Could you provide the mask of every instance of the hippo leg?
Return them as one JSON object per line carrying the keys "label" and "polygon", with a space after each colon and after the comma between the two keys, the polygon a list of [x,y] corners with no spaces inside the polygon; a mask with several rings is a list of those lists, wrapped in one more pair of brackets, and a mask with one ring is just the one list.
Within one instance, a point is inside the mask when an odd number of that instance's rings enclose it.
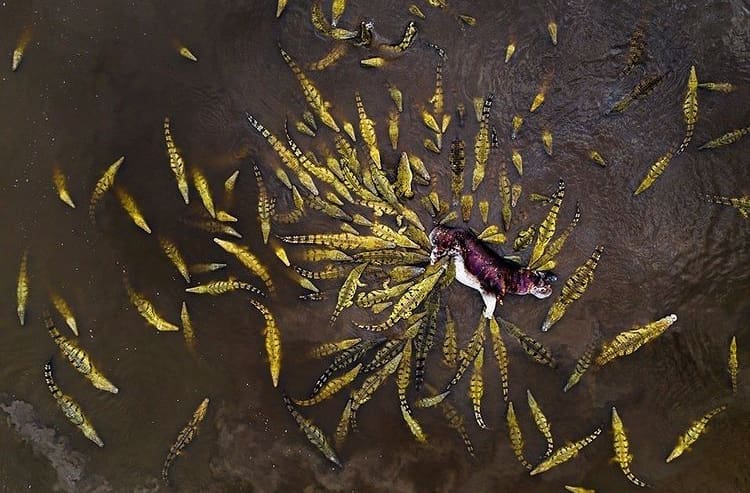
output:
{"label": "hippo leg", "polygon": [[487,292],[483,290],[480,291],[485,307],[484,313],[483,314],[485,318],[493,318],[497,300],[496,295]]}

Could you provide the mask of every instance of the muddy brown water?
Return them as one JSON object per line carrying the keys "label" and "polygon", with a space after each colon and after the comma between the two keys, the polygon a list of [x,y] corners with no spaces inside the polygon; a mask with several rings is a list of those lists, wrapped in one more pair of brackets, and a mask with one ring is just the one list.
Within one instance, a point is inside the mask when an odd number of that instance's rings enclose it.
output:
{"label": "muddy brown water", "polygon": [[[750,404],[746,366],[750,359],[749,224],[732,208],[704,203],[698,193],[745,196],[750,189],[746,140],[716,151],[697,151],[697,144],[750,123],[750,10],[745,2],[450,2],[453,11],[476,16],[477,26],[465,27],[450,13],[417,1],[428,19],[418,20],[419,40],[405,56],[376,71],[357,66],[367,50],[353,50],[333,68],[310,75],[333,106],[334,117],[355,122],[354,91],[360,91],[377,128],[387,168],[399,157],[388,147],[385,120],[390,103],[384,81],[398,84],[405,96],[400,145],[425,158],[443,197],[447,197],[450,175],[446,152],[435,157],[420,146],[426,134],[415,105],[427,103],[434,88],[435,53],[422,44],[426,39],[447,49],[444,73],[447,111],[461,101],[467,106],[467,127],[452,123],[445,140],[461,136],[471,150],[476,127],[470,99],[495,92],[492,117],[501,141],[477,196],[492,201],[491,222],[500,221],[496,166],[516,146],[523,154],[525,175],[510,174],[524,189],[510,234],[543,217],[546,208],[528,200],[529,192],[549,193],[562,176],[569,187],[559,221],[566,225],[578,200],[584,216],[559,258],[557,271],[564,280],[600,243],[607,246],[592,286],[548,334],[538,330],[551,301],[510,297],[498,312],[547,345],[560,362],[557,371],[532,363],[509,337],[511,395],[526,439],[526,456],[535,463],[545,446],[528,413],[524,393],[530,387],[549,418],[557,445],[580,438],[603,425],[603,435],[571,462],[530,479],[508,446],[497,367],[486,357],[483,409],[489,432],[475,426],[462,384],[451,398],[462,414],[478,455],[473,461],[437,409],[416,412],[430,438],[427,446],[414,443],[401,419],[393,384],[389,383],[360,411],[360,428],[339,451],[345,468],[331,468],[298,431],[269,380],[259,318],[241,293],[209,299],[184,293],[185,284],[160,251],[157,240],[134,227],[110,192],[100,205],[95,226],[87,218],[87,199],[103,169],[121,155],[127,156],[116,180],[134,195],[154,231],[175,239],[189,262],[229,261],[228,272],[248,278],[242,267],[212,243],[210,235],[184,226],[186,209],[177,192],[164,147],[162,120],[166,116],[189,165],[203,168],[219,203],[224,178],[241,168],[234,213],[246,244],[270,265],[280,295],[269,303],[282,328],[284,356],[281,385],[294,395],[306,393],[325,364],[302,358],[311,345],[356,333],[348,322],[368,317],[365,312],[347,311],[333,330],[326,325],[334,302],[300,302],[302,291],[262,243],[255,215],[256,189],[248,162],[258,161],[280,206],[288,207],[288,194],[270,173],[279,160],[242,117],[248,110],[278,135],[287,116],[293,122],[306,107],[299,86],[277,52],[277,40],[301,63],[319,59],[331,45],[310,26],[308,2],[292,0],[280,20],[274,19],[275,2],[191,1],[181,2],[1,2],[0,52],[8,54],[0,81],[0,294],[0,486],[3,491],[562,491],[565,483],[613,493],[633,489],[610,459],[609,411],[615,404],[629,432],[634,473],[662,492],[750,492]],[[79,341],[121,391],[117,396],[96,391],[56,354],[56,377],[61,388],[77,399],[107,445],[99,450],[64,419],[44,384],[41,367],[56,350],[40,320],[51,287],[71,303],[81,332]],[[680,319],[667,333],[635,354],[586,375],[571,392],[561,390],[575,361],[597,330],[605,336],[671,313]],[[631,194],[651,163],[684,136],[681,105],[690,64],[702,81],[730,81],[740,88],[730,95],[699,91],[699,119],[693,142],[650,190],[635,198]],[[180,303],[187,299],[198,337],[198,357],[189,354],[179,333],[155,333],[130,305],[122,282],[123,270],[170,321],[178,322]],[[405,2],[350,2],[341,23],[347,27],[369,18],[385,39],[398,39],[410,17]],[[199,436],[171,467],[172,486],[161,484],[161,466],[170,445],[204,395],[212,400]],[[730,405],[692,450],[669,465],[664,459],[689,423],[723,402]],[[454,284],[444,298],[459,321],[461,342],[469,337],[482,307],[478,295]],[[646,74],[666,74],[654,92],[620,116],[605,116],[607,109]],[[28,248],[31,285],[27,326],[19,327],[15,312],[15,286],[21,253]],[[648,58],[627,77],[620,77],[630,34],[639,23],[646,25]],[[304,413],[332,435],[345,400],[343,395]],[[730,395],[726,364],[728,342],[736,334],[741,367],[739,394]],[[59,202],[49,180],[54,162],[65,171],[76,210]],[[289,233],[331,230],[339,225],[322,215],[309,215],[304,222],[276,230]],[[10,54],[25,27],[34,33],[19,71],[10,73]],[[427,379],[439,386],[449,378],[436,346],[428,358]],[[298,136],[305,150],[334,146],[327,128],[315,140]],[[532,116],[527,109],[543,80],[549,80],[546,103]],[[508,140],[511,117],[518,112],[527,119],[516,142]],[[542,127],[554,134],[554,158],[545,156],[539,137]],[[200,60],[193,64],[176,55],[175,39],[187,44]],[[586,159],[587,149],[597,148],[609,163],[603,170]],[[559,45],[553,47],[545,30],[550,18],[559,25]],[[512,36],[519,47],[510,64],[503,63],[504,47]],[[319,284],[335,296],[335,281]],[[471,226],[482,229],[476,208]],[[193,189],[191,210],[200,207]]]}

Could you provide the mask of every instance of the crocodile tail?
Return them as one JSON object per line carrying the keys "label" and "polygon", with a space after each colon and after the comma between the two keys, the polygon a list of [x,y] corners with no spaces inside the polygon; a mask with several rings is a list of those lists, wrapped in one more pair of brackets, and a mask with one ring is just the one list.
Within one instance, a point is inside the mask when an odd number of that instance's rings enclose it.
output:
{"label": "crocodile tail", "polygon": [[627,468],[623,468],[623,472],[628,480],[632,483],[638,486],[643,487],[649,487],[649,485],[643,481],[639,479],[631,472],[629,468],[625,467]]}
{"label": "crocodile tail", "polygon": [[45,309],[43,315],[45,327],[48,331],[54,341],[58,345],[66,339],[60,334],[60,333],[57,329],[49,311]]}
{"label": "crocodile tail", "polygon": [[44,367],[44,375],[45,381],[50,391],[55,398],[58,398],[62,393],[56,384],[53,377],[53,364],[51,357]]}

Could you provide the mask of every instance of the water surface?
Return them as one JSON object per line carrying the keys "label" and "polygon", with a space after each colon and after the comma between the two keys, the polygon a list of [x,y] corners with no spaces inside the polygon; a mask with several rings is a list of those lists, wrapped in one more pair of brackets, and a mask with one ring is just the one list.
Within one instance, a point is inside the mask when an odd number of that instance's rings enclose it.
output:
{"label": "water surface", "polygon": [[[416,414],[429,434],[428,446],[414,443],[401,419],[392,382],[360,411],[360,429],[340,451],[345,469],[332,469],[300,435],[268,378],[260,319],[242,294],[196,299],[160,251],[158,241],[134,227],[111,193],[101,203],[93,226],[86,215],[88,196],[103,170],[120,155],[127,156],[116,180],[136,197],[154,232],[174,238],[189,262],[228,261],[230,273],[247,276],[205,233],[188,228],[164,147],[162,120],[167,115],[188,164],[203,168],[218,200],[226,176],[241,168],[234,209],[245,243],[270,266],[280,295],[269,304],[282,327],[284,350],[282,385],[294,395],[306,393],[325,364],[301,358],[313,344],[352,335],[349,321],[366,315],[351,310],[331,329],[326,325],[334,302],[303,303],[296,299],[302,292],[262,242],[255,217],[256,189],[248,162],[257,161],[281,207],[289,207],[287,192],[270,174],[278,159],[242,117],[247,110],[278,134],[305,109],[304,97],[277,49],[277,41],[300,63],[316,60],[332,46],[309,23],[309,2],[292,0],[280,20],[274,18],[275,2],[193,1],[179,2],[6,2],[0,5],[0,52],[10,54],[24,28],[34,33],[20,70],[0,75],[0,225],[0,293],[0,483],[4,491],[153,491],[161,489],[160,468],[171,443],[204,395],[212,401],[200,435],[171,468],[172,488],[179,491],[562,491],[563,484],[578,484],[602,491],[624,491],[631,486],[610,459],[609,411],[615,404],[629,430],[634,472],[662,492],[749,491],[750,402],[742,363],[750,361],[748,224],[732,208],[704,203],[699,194],[747,195],[750,184],[745,140],[716,151],[697,152],[697,144],[750,123],[750,40],[747,5],[742,2],[541,2],[451,2],[451,9],[477,17],[475,28],[423,2],[418,44],[382,70],[363,70],[357,62],[369,52],[353,50],[333,68],[310,75],[332,105],[335,118],[355,121],[354,92],[359,91],[378,129],[385,166],[398,162],[387,144],[385,117],[391,104],[384,83],[393,82],[404,91],[406,108],[401,117],[401,146],[424,157],[444,198],[451,180],[446,151],[438,157],[421,148],[426,132],[416,109],[433,94],[435,54],[423,40],[445,47],[446,111],[463,101],[469,113],[465,129],[452,124],[445,138],[462,137],[471,149],[476,128],[470,99],[495,92],[492,120],[500,136],[500,150],[477,197],[498,205],[497,162],[517,146],[524,156],[524,176],[510,175],[525,188],[510,234],[544,217],[546,208],[528,200],[528,192],[550,193],[561,176],[569,185],[560,224],[568,222],[578,200],[584,216],[559,258],[557,270],[563,280],[600,244],[607,246],[593,285],[549,334],[537,331],[552,300],[510,298],[497,311],[546,344],[561,363],[556,372],[531,362],[509,337],[511,395],[525,436],[527,457],[533,463],[546,448],[527,411],[523,394],[530,387],[549,417],[557,444],[578,439],[604,424],[604,434],[572,462],[530,479],[508,447],[497,369],[486,357],[484,412],[489,432],[475,426],[462,385],[451,400],[463,413],[478,456],[473,461],[437,410]],[[56,350],[40,319],[52,287],[72,305],[82,334],[79,341],[121,391],[117,396],[97,392],[56,355],[58,384],[80,403],[107,445],[98,450],[65,420],[44,384],[42,366]],[[675,312],[680,320],[663,336],[634,355],[590,373],[568,394],[560,391],[575,361],[597,331],[607,336]],[[730,95],[699,91],[699,120],[693,142],[649,191],[635,198],[631,194],[652,162],[683,137],[682,100],[691,63],[702,81],[730,81],[740,88]],[[198,357],[188,352],[179,333],[155,333],[130,305],[122,282],[123,270],[169,321],[178,322],[181,301],[188,300],[198,339]],[[411,16],[402,2],[350,2],[341,22],[348,27],[370,18],[384,39],[398,39]],[[690,452],[669,465],[663,462],[678,436],[694,420],[723,402],[731,405]],[[455,284],[445,298],[459,322],[461,342],[469,338],[481,309],[479,297]],[[32,290],[26,327],[20,328],[15,315],[15,288],[19,259],[28,248]],[[645,75],[660,72],[666,77],[654,92],[617,117],[606,111]],[[620,77],[631,33],[638,24],[646,26],[647,60],[626,77]],[[346,398],[342,395],[306,413],[332,434]],[[737,335],[741,368],[739,394],[731,397],[725,363],[730,336]],[[59,202],[49,180],[54,162],[65,171],[76,210]],[[310,215],[303,223],[278,230],[289,233],[338,229],[323,215]],[[439,385],[449,377],[436,346],[428,358],[428,380]],[[306,149],[333,148],[331,133],[323,129],[315,140],[297,138]],[[545,104],[534,115],[527,109],[544,80],[549,81]],[[546,157],[538,135],[546,127],[555,135],[554,158]],[[517,142],[509,142],[510,121],[517,112],[527,119]],[[175,42],[187,44],[200,60],[194,64],[176,55]],[[559,24],[558,46],[553,47],[545,30],[550,18]],[[607,159],[608,168],[599,168],[586,158],[593,147]],[[510,64],[503,63],[504,48],[512,37],[519,46]],[[489,214],[493,223],[500,222],[499,205]],[[193,190],[190,211],[201,208]],[[475,209],[472,227],[483,228]]]}

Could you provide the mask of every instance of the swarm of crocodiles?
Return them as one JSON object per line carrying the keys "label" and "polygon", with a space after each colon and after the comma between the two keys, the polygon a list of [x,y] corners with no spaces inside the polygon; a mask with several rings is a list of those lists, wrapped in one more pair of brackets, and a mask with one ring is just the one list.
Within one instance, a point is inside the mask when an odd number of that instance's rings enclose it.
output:
{"label": "swarm of crocodiles", "polygon": [[[464,420],[448,402],[465,374],[468,380],[465,397],[470,401],[478,428],[489,429],[482,415],[485,354],[494,355],[507,408],[509,441],[522,466],[535,475],[565,462],[598,437],[602,429],[555,449],[550,423],[529,389],[529,411],[548,445],[544,460],[534,468],[525,458],[523,438],[510,397],[508,371],[509,359],[502,332],[516,340],[532,360],[555,369],[558,361],[544,345],[495,312],[508,295],[531,295],[542,300],[554,295],[556,259],[583,216],[577,203],[568,224],[557,228],[567,186],[562,178],[549,194],[530,193],[529,198],[550,204],[539,225],[519,225],[511,256],[498,253],[489,244],[503,244],[513,225],[513,212],[522,193],[521,181],[513,183],[505,160],[499,156],[502,140],[511,145],[522,131],[524,116],[514,114],[510,139],[500,139],[493,123],[493,93],[474,99],[477,127],[474,134],[471,180],[466,180],[466,142],[461,136],[468,125],[464,103],[458,103],[454,114],[446,112],[443,84],[445,50],[427,41],[423,46],[435,52],[435,91],[430,99],[411,103],[428,133],[423,142],[427,157],[399,142],[399,119],[408,97],[391,81],[384,90],[390,99],[383,131],[369,115],[372,101],[355,91],[347,113],[345,101],[335,108],[339,114],[356,113],[356,121],[330,122],[333,107],[295,58],[280,46],[281,55],[300,85],[308,106],[295,128],[301,136],[291,135],[285,122],[280,132],[250,113],[246,115],[249,124],[279,157],[266,163],[289,191],[290,210],[258,218],[263,226],[289,247],[294,270],[322,287],[300,297],[315,302],[329,298],[333,307],[329,322],[350,333],[352,323],[360,335],[322,344],[312,349],[308,356],[329,361],[309,393],[297,398],[284,394],[285,404],[309,439],[336,466],[341,462],[331,445],[341,450],[351,430],[356,430],[358,412],[392,376],[405,426],[419,443],[429,439],[416,409],[440,407],[472,456],[475,452]],[[599,367],[633,353],[660,336],[678,320],[676,314],[648,319],[607,339],[594,339],[576,363],[563,391],[570,391],[591,367]],[[548,332],[585,293],[605,252],[605,245],[593,245],[591,253],[561,284],[560,293],[554,297],[540,330]],[[460,347],[456,321],[444,299],[454,280],[478,292],[485,307],[464,347]],[[698,83],[695,66],[687,74],[684,108],[686,135],[679,147],[647,176],[637,193],[651,186],[674,156],[687,149],[697,122],[697,88],[724,90],[715,83]],[[300,408],[321,404],[339,393],[349,393],[337,427],[329,438],[308,418],[300,419]],[[623,421],[612,409],[613,457],[629,481],[639,487],[647,484],[630,471],[632,459]],[[442,347],[442,362],[455,372],[441,388],[426,382],[428,356],[435,347]],[[488,165],[496,165],[499,201],[477,200],[482,229],[470,227],[476,223],[475,197],[487,179]],[[310,234],[297,228],[305,214],[323,214],[340,227]],[[661,82],[661,74],[642,81],[613,111],[621,113]],[[634,34],[623,75],[643,60],[643,35],[639,27]],[[322,137],[314,116],[331,129],[329,150],[319,154],[303,143]],[[451,169],[450,195],[443,198],[444,188],[432,178],[443,159]],[[512,146],[511,159],[519,179],[524,172],[521,150]],[[444,159],[443,145],[454,116],[459,127]],[[536,112],[544,102],[548,81],[544,81],[529,110]],[[547,154],[553,156],[552,130],[543,128],[542,141]],[[742,136],[738,131],[703,148],[734,142]],[[270,198],[262,186],[258,211],[268,210]],[[312,5],[313,22],[320,32],[320,3]],[[588,156],[603,168],[607,161],[593,148]],[[500,210],[502,222],[491,224],[490,210]],[[557,24],[550,23],[549,30],[553,45],[557,42]],[[379,139],[387,130],[389,149]],[[306,65],[309,70],[320,70],[318,62]],[[716,198],[717,202],[735,205],[730,199]],[[693,440],[703,430],[687,433]]]}
{"label": "swarm of crocodiles", "polygon": [[[573,459],[603,433],[599,423],[592,424],[587,435],[560,440],[543,409],[551,407],[549,396],[535,397],[527,382],[510,383],[508,339],[538,364],[557,370],[559,362],[545,345],[499,313],[511,311],[514,297],[530,295],[549,307],[539,331],[546,332],[559,325],[567,312],[583,302],[603,258],[606,263],[605,242],[590,244],[589,255],[579,256],[570,276],[562,280],[554,273],[561,252],[581,221],[586,205],[565,203],[567,184],[563,178],[526,194],[528,201],[544,207],[534,225],[515,220],[514,211],[523,201],[523,156],[516,143],[525,122],[542,109],[551,80],[546,75],[526,114],[513,114],[509,136],[498,135],[495,95],[489,92],[470,101],[477,118],[467,118],[465,102],[455,101],[455,111],[446,111],[443,71],[448,61],[447,50],[429,41],[418,42],[419,21],[408,20],[401,40],[383,40],[369,19],[344,29],[346,1],[333,0],[330,21],[321,1],[310,4],[310,20],[316,32],[335,44],[321,59],[303,63],[279,43],[279,58],[301,89],[306,104],[291,128],[286,120],[261,121],[249,108],[243,117],[249,130],[272,151],[232,172],[223,183],[221,200],[214,196],[208,174],[183,155],[169,115],[159,122],[165,145],[164,165],[174,174],[174,195],[191,209],[182,222],[211,236],[217,258],[188,263],[176,242],[151,226],[135,195],[118,183],[118,173],[128,172],[125,155],[105,167],[90,196],[88,214],[93,226],[104,203],[114,197],[141,235],[152,235],[164,258],[187,285],[186,299],[240,292],[247,296],[247,307],[258,313],[271,386],[279,388],[280,402],[313,446],[335,466],[344,465],[339,453],[352,430],[357,430],[358,413],[393,376],[402,423],[417,442],[428,442],[429,431],[418,415],[438,406],[471,455],[476,454],[465,419],[450,401],[467,399],[478,429],[491,430],[483,415],[486,368],[496,366],[504,404],[508,441],[521,469],[534,476]],[[275,258],[305,293],[298,298],[330,311],[329,324],[356,336],[323,343],[309,350],[309,358],[327,359],[327,365],[305,396],[290,392],[282,370],[282,327],[266,301],[279,295],[279,281],[272,277],[267,258]],[[411,100],[391,81],[376,95],[355,92],[333,103],[318,89],[310,73],[326,69],[358,49],[364,71],[393,63],[408,63],[407,53],[421,52],[435,61],[434,93],[425,101]],[[609,336],[597,335],[574,364],[563,391],[571,391],[589,370],[618,362],[658,338],[678,321],[676,314],[637,314],[630,327]],[[700,82],[694,65],[686,71],[683,103],[684,139],[657,159],[635,191],[636,196],[650,188],[678,155],[688,150],[698,121],[698,88],[731,94],[735,86],[722,82]],[[122,281],[133,311],[158,332],[181,332],[187,350],[195,354],[200,350],[186,301],[180,304],[180,324],[164,318],[164,306],[149,299],[125,270]],[[108,380],[77,341],[61,334],[50,312],[44,311],[43,322],[61,354],[96,388],[116,395],[120,389]],[[634,460],[623,417],[611,407],[612,458],[632,485],[647,487],[640,475],[647,465],[636,462],[638,476],[630,470]],[[68,420],[100,448],[104,443],[79,405],[58,387],[51,358],[43,367],[50,392]],[[484,305],[470,333],[463,334],[446,299],[449,288],[475,290]],[[239,175],[252,175],[257,199],[257,231],[238,229],[235,214],[235,186]],[[516,413],[526,408],[511,399],[511,388],[525,388],[528,411],[547,448],[537,464],[530,463]],[[723,403],[696,416],[666,458],[669,463],[688,450],[731,403]],[[195,437],[208,411],[209,397],[204,398],[169,450],[161,474],[167,483],[172,462]],[[335,430],[328,434],[305,415],[307,408],[323,404],[340,392],[348,395]],[[22,251],[17,286],[17,315],[21,325],[26,324],[33,252]],[[644,76],[609,112],[619,114],[646,97],[665,77],[658,73]],[[409,109],[419,116],[424,138],[416,150],[399,139],[400,115]],[[644,63],[646,36],[640,24],[632,35],[621,77],[627,77],[635,66]],[[79,332],[73,309],[58,290],[51,289],[48,300],[76,338]],[[60,201],[75,209],[64,171],[55,164],[51,179]],[[738,389],[737,339],[729,341],[727,389],[736,395]],[[746,219],[750,213],[750,198],[703,194],[712,202],[735,207]],[[736,143],[748,132],[749,127],[733,130],[704,144],[700,149],[714,149]],[[439,350],[441,363],[453,375],[441,383],[430,377],[429,355]],[[438,0],[431,6],[472,27],[478,21]],[[31,33],[25,30],[11,59],[13,72],[18,69]],[[540,141],[547,155],[554,158],[552,129],[543,127]],[[302,229],[314,217],[325,218],[328,230],[312,232]],[[258,235],[269,252],[252,252],[246,235]],[[243,270],[214,280],[203,278],[225,270],[232,261]],[[558,44],[558,24],[550,19],[547,28],[552,49]],[[179,54],[194,63],[199,60],[186,46],[176,42]],[[601,168],[608,164],[597,149],[586,153]],[[505,63],[511,62],[517,47],[512,39],[505,50]],[[415,19],[425,19],[425,13],[414,3],[407,10]],[[371,115],[387,105],[387,121],[376,122]],[[449,183],[438,183],[440,167],[450,168]],[[327,146],[308,145],[311,138],[327,142]],[[279,1],[276,15],[280,17],[287,2]],[[568,491],[594,491],[568,485]],[[559,215],[570,217],[558,228]]]}

